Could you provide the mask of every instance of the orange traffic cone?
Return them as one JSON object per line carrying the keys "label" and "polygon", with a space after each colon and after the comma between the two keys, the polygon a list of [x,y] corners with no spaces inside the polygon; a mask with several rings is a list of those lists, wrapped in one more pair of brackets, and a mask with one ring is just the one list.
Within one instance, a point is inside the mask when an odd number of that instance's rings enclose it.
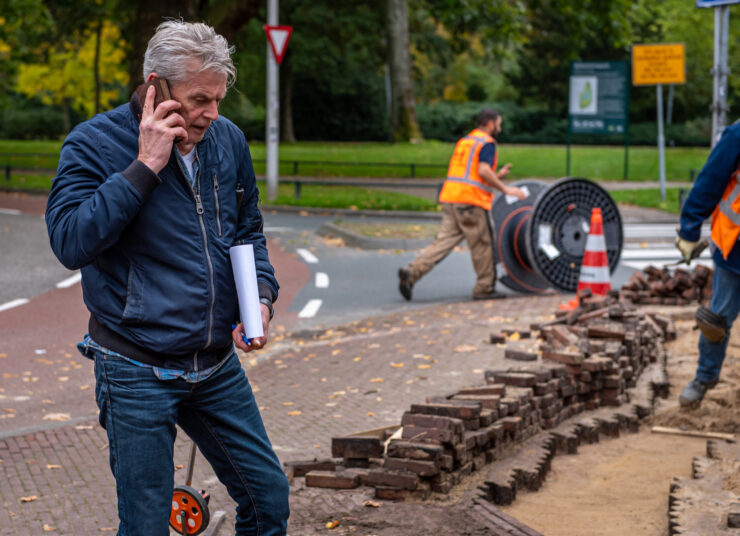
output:
{"label": "orange traffic cone", "polygon": [[581,268],[577,291],[587,288],[591,288],[593,295],[606,295],[611,288],[610,281],[609,266],[606,249],[606,244],[603,229],[601,208],[595,207],[592,211],[590,227]]}

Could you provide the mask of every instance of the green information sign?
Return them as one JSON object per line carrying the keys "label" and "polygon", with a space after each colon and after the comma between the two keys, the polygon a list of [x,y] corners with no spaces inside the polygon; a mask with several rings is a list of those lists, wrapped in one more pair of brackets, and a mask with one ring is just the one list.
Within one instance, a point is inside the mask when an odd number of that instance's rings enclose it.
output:
{"label": "green information sign", "polygon": [[625,143],[624,179],[627,177],[627,148],[629,141],[629,128],[628,113],[629,99],[628,64],[624,61],[585,61],[571,63],[569,85],[568,143],[566,175],[570,175],[570,134],[623,135]]}
{"label": "green information sign", "polygon": [[624,134],[627,128],[628,72],[627,63],[623,61],[605,61],[603,62],[572,62],[569,89],[569,122],[572,133],[597,134]]}

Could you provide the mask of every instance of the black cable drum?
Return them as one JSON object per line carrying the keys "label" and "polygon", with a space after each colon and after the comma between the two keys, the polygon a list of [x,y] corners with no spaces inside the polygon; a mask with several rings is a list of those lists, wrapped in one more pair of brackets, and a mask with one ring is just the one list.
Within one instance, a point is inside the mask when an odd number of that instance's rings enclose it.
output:
{"label": "black cable drum", "polygon": [[520,181],[513,184],[528,189],[529,195],[525,200],[513,202],[505,196],[497,196],[491,211],[496,233],[496,246],[494,254],[500,281],[513,290],[526,293],[544,292],[553,287],[560,290],[574,292],[577,287],[583,255],[589,230],[592,208],[601,208],[610,274],[618,265],[623,243],[622,221],[617,205],[603,187],[589,180],[578,178],[564,178],[549,186],[539,181]]}

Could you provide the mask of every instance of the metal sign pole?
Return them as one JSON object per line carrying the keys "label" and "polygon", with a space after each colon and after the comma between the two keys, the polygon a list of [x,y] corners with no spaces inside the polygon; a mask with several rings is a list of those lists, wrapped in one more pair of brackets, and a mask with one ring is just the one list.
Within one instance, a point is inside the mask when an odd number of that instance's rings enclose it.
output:
{"label": "metal sign pole", "polygon": [[712,138],[711,142],[712,148],[717,143],[726,125],[727,99],[728,50],[729,16],[729,5],[715,6],[714,51],[714,65],[712,70],[713,80],[712,129]]}
{"label": "metal sign pole", "polygon": [[662,84],[656,84],[657,100],[657,110],[658,132],[658,145],[659,167],[659,177],[660,183],[661,201],[666,201],[666,183],[665,160],[665,143],[663,123],[663,109]]}
{"label": "metal sign pole", "polygon": [[[266,53],[267,54],[266,101],[266,165],[267,199],[273,201],[277,198],[278,192],[279,141],[279,113],[280,109],[279,90],[279,69],[276,59],[268,45]],[[278,24],[278,0],[268,0],[267,7],[267,24],[273,26]]]}

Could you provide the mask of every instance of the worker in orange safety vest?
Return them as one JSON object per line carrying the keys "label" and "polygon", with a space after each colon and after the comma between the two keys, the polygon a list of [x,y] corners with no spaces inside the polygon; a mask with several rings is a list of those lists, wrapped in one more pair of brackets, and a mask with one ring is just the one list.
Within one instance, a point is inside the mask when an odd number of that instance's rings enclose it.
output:
{"label": "worker in orange safety vest", "polygon": [[711,214],[711,243],[715,268],[712,280],[713,294],[709,308],[702,306],[696,313],[697,325],[700,329],[698,365],[694,379],[686,385],[679,397],[680,404],[685,407],[697,407],[708,390],[717,385],[729,340],[730,329],[740,310],[740,248],[737,244],[740,233],[740,122],[727,127],[714,148],[696,180],[683,207],[676,245],[687,262],[696,256],[703,221]]}
{"label": "worker in orange safety vest", "polygon": [[527,196],[521,189],[507,185],[501,180],[509,174],[512,164],[506,164],[497,170],[498,155],[495,137],[501,132],[502,120],[501,114],[497,110],[484,109],[477,115],[477,127],[457,142],[449,164],[447,176],[439,195],[439,201],[442,205],[442,220],[434,242],[423,250],[418,257],[407,266],[399,270],[399,290],[405,299],[411,300],[413,285],[450,253],[464,238],[468,244],[477,278],[473,291],[473,299],[490,299],[504,296],[495,291],[496,276],[493,258],[493,224],[490,215],[495,190],[522,200]]}

